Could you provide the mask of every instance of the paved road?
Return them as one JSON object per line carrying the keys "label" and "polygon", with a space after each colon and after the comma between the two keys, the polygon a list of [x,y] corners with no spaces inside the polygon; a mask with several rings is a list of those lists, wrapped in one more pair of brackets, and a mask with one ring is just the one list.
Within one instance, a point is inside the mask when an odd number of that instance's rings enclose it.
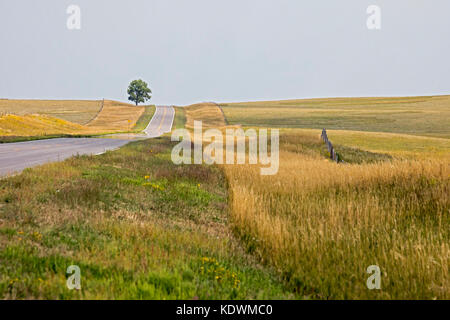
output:
{"label": "paved road", "polygon": [[174,119],[175,111],[173,107],[169,106],[157,106],[155,113],[144,132],[147,136],[156,137],[171,131]]}
{"label": "paved road", "polygon": [[64,138],[0,144],[0,176],[4,176],[19,172],[26,168],[50,162],[61,161],[76,155],[94,154],[99,154],[122,146],[133,140],[150,138],[159,136],[171,130],[174,117],[174,109],[171,107],[157,107],[154,116],[145,130],[145,134],[137,135],[124,135],[110,136],[110,138]]}
{"label": "paved road", "polygon": [[120,147],[129,142],[125,140],[111,139],[81,138],[57,138],[55,139],[41,140],[13,143],[0,144],[0,176],[8,175],[13,173],[22,171],[23,169],[48,162],[61,161],[77,154],[97,154]]}

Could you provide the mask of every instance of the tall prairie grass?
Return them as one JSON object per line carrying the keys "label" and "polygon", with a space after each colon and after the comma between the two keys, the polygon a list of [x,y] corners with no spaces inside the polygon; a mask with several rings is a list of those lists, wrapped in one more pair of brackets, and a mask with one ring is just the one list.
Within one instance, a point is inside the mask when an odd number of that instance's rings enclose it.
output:
{"label": "tall prairie grass", "polygon": [[[449,267],[450,249],[450,167],[448,161],[436,160],[396,160],[371,164],[349,165],[339,165],[316,156],[292,152],[280,151],[280,170],[276,176],[261,176],[255,166],[244,165],[224,166],[229,183],[232,221],[234,228],[260,258],[275,266],[283,275],[286,281],[302,294],[314,298],[332,299],[399,298],[449,299],[450,295]],[[365,271],[369,265],[378,265],[382,272],[382,289],[372,291],[367,288],[366,281],[369,276]]]}
{"label": "tall prairie grass", "polygon": [[[275,176],[262,176],[257,165],[223,165],[229,187],[230,224],[250,250],[265,262],[274,266],[293,290],[305,297],[317,299],[450,299],[450,165],[447,139],[427,138],[393,134],[332,131],[329,138],[338,140],[337,148],[345,160],[350,156],[344,152],[352,151],[352,158],[358,163],[336,164],[325,158],[319,130],[301,129],[283,129],[280,138],[280,170]],[[369,290],[366,283],[369,275],[366,268],[375,264],[381,268],[381,290]],[[242,106],[245,118],[236,117],[234,123],[254,119],[252,111]],[[270,123],[270,117],[262,102],[254,107],[264,106],[257,111]],[[420,103],[420,98],[408,102],[413,104]],[[353,149],[362,146],[368,151]],[[187,113],[189,121],[195,114]],[[323,101],[327,106],[334,101]],[[350,109],[353,101],[347,101]],[[310,101],[314,104],[322,101]]]}

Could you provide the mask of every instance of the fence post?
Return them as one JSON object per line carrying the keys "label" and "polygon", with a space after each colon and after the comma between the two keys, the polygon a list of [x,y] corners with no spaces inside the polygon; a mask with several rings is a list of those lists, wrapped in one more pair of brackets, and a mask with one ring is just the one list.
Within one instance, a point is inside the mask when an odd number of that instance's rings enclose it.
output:
{"label": "fence post", "polygon": [[336,163],[339,163],[339,157],[334,148],[331,142],[329,141],[326,130],[327,129],[323,128],[321,136],[322,139],[325,143],[330,154],[330,159],[334,161],[336,161]]}

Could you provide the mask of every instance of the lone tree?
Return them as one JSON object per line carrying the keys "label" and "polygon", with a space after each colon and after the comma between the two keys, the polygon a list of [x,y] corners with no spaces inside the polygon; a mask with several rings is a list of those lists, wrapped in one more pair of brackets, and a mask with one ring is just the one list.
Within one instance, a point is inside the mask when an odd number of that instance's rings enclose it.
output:
{"label": "lone tree", "polygon": [[135,102],[136,106],[140,103],[144,103],[146,101],[151,99],[151,95],[152,91],[148,88],[148,84],[142,80],[138,79],[140,80],[135,80],[131,82],[129,86],[127,91],[129,95],[128,100]]}

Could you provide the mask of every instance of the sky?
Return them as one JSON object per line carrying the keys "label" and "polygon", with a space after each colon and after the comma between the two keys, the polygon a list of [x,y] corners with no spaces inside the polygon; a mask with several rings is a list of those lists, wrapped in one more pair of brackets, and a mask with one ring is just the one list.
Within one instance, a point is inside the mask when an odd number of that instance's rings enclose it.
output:
{"label": "sky", "polygon": [[[205,101],[226,102],[324,97],[371,96],[404,96],[450,94],[450,0],[319,0],[313,1],[289,0],[79,0],[0,0],[0,98],[37,99],[102,99],[127,100],[126,88],[131,80],[142,79],[148,83],[153,92],[151,103],[182,105]],[[380,7],[381,28],[374,30],[367,27],[368,14],[367,9],[371,4]],[[70,4],[80,7],[80,29],[69,29],[66,22],[73,15],[66,13]]]}

